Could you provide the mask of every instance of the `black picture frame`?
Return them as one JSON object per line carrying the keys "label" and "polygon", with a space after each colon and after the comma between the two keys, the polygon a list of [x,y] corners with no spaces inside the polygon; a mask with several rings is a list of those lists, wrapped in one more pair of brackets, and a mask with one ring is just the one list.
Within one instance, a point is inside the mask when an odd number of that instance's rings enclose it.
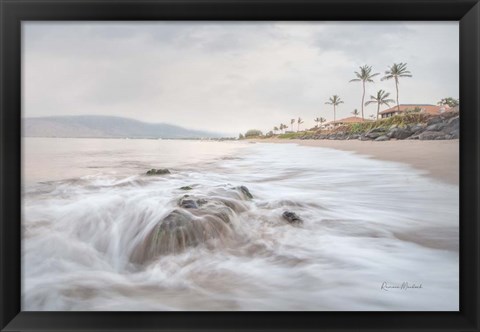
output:
{"label": "black picture frame", "polygon": [[[324,330],[467,331],[479,331],[479,229],[478,224],[479,188],[480,32],[480,4],[474,0],[299,0],[257,0],[82,0],[0,0],[1,29],[0,144],[0,231],[1,235],[0,272],[0,331],[79,331],[206,330]],[[460,22],[460,99],[462,104],[460,153],[460,312],[21,312],[20,302],[21,167],[21,22],[25,20],[251,20],[333,20],[337,21],[380,20],[432,21],[451,20]]]}

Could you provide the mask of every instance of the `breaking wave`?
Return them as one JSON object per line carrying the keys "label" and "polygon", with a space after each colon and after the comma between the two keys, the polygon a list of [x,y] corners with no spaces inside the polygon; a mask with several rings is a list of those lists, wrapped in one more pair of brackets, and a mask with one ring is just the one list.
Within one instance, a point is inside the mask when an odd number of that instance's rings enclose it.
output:
{"label": "breaking wave", "polygon": [[[123,151],[121,140],[110,140],[109,144],[119,144],[117,152],[108,154],[108,167],[98,173],[94,163],[82,164],[83,170],[72,169],[64,178],[50,181],[32,181],[24,186],[23,209],[22,310],[458,310],[458,187],[433,180],[405,165],[369,159],[348,152],[283,144],[262,144],[204,143],[209,144],[232,144],[227,151],[188,161],[182,159],[168,165],[172,174],[145,176],[145,165],[163,167],[165,163],[142,158],[140,153],[133,158]],[[404,283],[423,285],[420,289],[382,291],[381,287],[384,282],[391,284]],[[294,213],[302,222],[292,224],[284,212]],[[86,167],[93,167],[95,174],[81,175]],[[143,141],[131,142],[141,150]],[[176,144],[176,141],[158,142],[154,144]],[[188,146],[188,141],[178,146]]]}

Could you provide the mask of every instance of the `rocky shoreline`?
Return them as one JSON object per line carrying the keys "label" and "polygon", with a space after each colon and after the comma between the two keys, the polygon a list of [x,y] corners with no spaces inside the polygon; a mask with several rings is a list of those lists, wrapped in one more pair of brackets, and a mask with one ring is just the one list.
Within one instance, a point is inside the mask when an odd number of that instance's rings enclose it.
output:
{"label": "rocky shoreline", "polygon": [[363,133],[351,133],[348,128],[337,128],[331,132],[326,132],[318,131],[314,133],[307,133],[296,138],[303,140],[309,139],[320,140],[350,140],[373,141],[387,141],[392,139],[399,140],[441,140],[458,139],[460,135],[459,130],[460,121],[458,112],[450,112],[440,115],[431,117],[425,122],[408,124],[404,126],[393,125],[389,127],[380,126],[369,130]]}
{"label": "rocky shoreline", "polygon": [[[247,202],[253,200],[254,196],[246,186],[235,186],[226,185],[219,187],[211,188],[201,191],[197,187],[195,193],[183,194],[178,197],[172,210],[163,218],[147,233],[145,239],[132,251],[131,262],[143,264],[162,255],[179,253],[189,247],[194,247],[205,243],[211,239],[216,239],[221,242],[235,235],[235,221],[240,214],[248,211],[250,207]],[[296,213],[285,209],[280,218],[293,226],[303,225],[303,219]],[[195,185],[178,188],[182,190],[194,190]],[[164,172],[158,175],[172,174]]]}

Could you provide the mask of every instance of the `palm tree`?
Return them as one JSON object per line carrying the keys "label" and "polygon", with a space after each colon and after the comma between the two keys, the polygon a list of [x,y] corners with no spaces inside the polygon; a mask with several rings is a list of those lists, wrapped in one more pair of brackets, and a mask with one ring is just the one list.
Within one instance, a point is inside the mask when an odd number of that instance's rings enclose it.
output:
{"label": "palm tree", "polygon": [[285,129],[289,127],[288,126],[282,123],[280,125],[280,130],[284,132]]}
{"label": "palm tree", "polygon": [[356,109],[351,113],[356,117],[360,114],[359,113],[357,109]]}
{"label": "palm tree", "polygon": [[326,121],[326,119],[322,117],[318,117],[313,120],[317,123],[316,127],[318,128],[320,127],[322,123]]}
{"label": "palm tree", "polygon": [[400,112],[399,101],[399,89],[398,91],[399,79],[401,77],[412,77],[411,73],[407,69],[407,64],[405,63],[400,63],[398,64],[394,63],[391,67],[390,66],[386,72],[385,70],[385,76],[380,80],[388,80],[393,79],[395,80],[396,88],[396,93],[397,111]]}
{"label": "palm tree", "polygon": [[360,67],[359,66],[360,70],[359,72],[354,72],[356,76],[357,77],[349,81],[352,82],[362,82],[363,88],[362,98],[361,105],[361,111],[362,119],[364,119],[364,108],[365,88],[366,82],[374,82],[372,78],[380,74],[376,73],[372,74],[372,67],[367,65],[365,65]]}
{"label": "palm tree", "polygon": [[273,131],[276,135],[276,132],[280,129],[276,126],[274,126]]}
{"label": "palm tree", "polygon": [[334,111],[334,124],[335,126],[336,118],[336,106],[338,106],[340,104],[344,103],[338,95],[332,95],[334,96],[330,97],[328,102],[325,102],[325,104],[333,105]]}
{"label": "palm tree", "polygon": [[390,95],[390,93],[386,92],[383,90],[379,90],[376,96],[370,96],[370,100],[365,103],[365,106],[369,106],[368,105],[373,103],[377,104],[377,120],[379,117],[380,107],[381,105],[385,105],[389,107],[389,104],[395,102],[393,99],[387,99]]}
{"label": "palm tree", "polygon": [[304,123],[304,121],[299,117],[297,121],[297,133],[299,130],[300,124]]}
{"label": "palm tree", "polygon": [[320,117],[313,120],[314,121],[317,123],[317,128],[319,128],[319,130],[322,126],[322,122],[323,124],[326,120],[327,122],[327,119]]}
{"label": "palm tree", "polygon": [[293,133],[293,124],[295,123],[295,119],[291,119],[291,129]]}

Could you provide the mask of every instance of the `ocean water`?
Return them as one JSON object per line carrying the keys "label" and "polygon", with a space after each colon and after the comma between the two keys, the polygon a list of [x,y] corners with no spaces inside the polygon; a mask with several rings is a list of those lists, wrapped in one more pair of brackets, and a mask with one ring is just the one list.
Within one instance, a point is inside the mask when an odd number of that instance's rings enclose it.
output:
{"label": "ocean water", "polygon": [[[23,142],[22,295],[22,310],[143,310],[317,310],[322,311],[459,310],[458,206],[458,186],[442,183],[404,164],[376,160],[349,152],[287,144],[157,140],[25,138]],[[302,224],[290,224],[281,215],[286,211],[294,212],[303,220]],[[149,168],[170,168],[171,174],[156,176],[143,175]],[[248,188],[252,198],[240,186]]]}

